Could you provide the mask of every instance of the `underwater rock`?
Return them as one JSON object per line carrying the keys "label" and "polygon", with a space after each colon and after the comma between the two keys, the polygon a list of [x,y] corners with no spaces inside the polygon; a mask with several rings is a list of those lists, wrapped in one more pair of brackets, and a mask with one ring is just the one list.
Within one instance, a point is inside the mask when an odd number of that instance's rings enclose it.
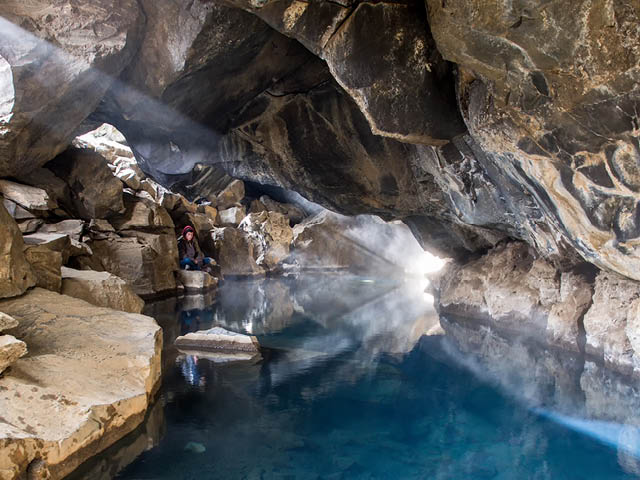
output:
{"label": "underwater rock", "polygon": [[200,454],[205,452],[206,448],[202,443],[189,441],[185,446],[183,450],[187,451]]}

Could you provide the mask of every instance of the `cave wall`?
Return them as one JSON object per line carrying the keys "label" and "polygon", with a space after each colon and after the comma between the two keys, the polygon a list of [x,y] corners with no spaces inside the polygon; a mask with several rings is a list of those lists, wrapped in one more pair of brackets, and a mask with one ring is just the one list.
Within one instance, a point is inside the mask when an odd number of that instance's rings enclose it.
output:
{"label": "cave wall", "polygon": [[4,2],[0,9],[4,25],[0,50],[0,177],[23,174],[53,158],[77,132],[104,120],[123,131],[143,170],[165,185],[190,183],[205,191],[207,179],[199,177],[210,166],[246,180],[286,187],[330,208],[347,214],[370,213],[405,221],[425,247],[458,258],[490,248],[505,238],[521,239],[561,268],[585,260],[639,281],[638,166],[640,159],[637,109],[640,98],[640,5],[630,0],[560,2],[449,0],[384,2],[268,0],[228,0],[224,1],[130,0],[58,0],[54,2]]}

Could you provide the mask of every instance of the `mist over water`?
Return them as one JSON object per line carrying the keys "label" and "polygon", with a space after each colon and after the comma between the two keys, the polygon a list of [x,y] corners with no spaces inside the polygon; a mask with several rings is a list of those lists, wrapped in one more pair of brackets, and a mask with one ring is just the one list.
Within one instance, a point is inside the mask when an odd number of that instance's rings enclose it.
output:
{"label": "mist over water", "polygon": [[[601,479],[636,478],[639,463],[632,447],[637,436],[635,389],[598,368],[520,340],[508,340],[484,328],[444,322],[445,335],[422,336],[438,324],[438,317],[421,292],[410,283],[346,275],[321,275],[287,279],[226,282],[216,300],[200,296],[155,303],[147,311],[158,319],[165,331],[164,380],[161,394],[147,424],[86,468],[78,478],[165,479],[308,478],[426,478],[447,479],[468,478]],[[171,344],[176,335],[215,325],[256,335],[264,349],[261,363],[218,364],[202,356],[181,353]]]}

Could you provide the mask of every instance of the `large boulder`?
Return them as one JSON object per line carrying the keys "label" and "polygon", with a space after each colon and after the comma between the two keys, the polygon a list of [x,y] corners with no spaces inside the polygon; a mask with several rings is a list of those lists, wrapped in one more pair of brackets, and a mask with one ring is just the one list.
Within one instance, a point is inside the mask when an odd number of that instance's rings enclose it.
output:
{"label": "large boulder", "polygon": [[54,8],[42,8],[49,6],[40,2],[26,4],[19,2],[3,2],[0,6],[0,90],[3,94],[0,104],[0,129],[3,133],[0,143],[0,177],[24,174],[44,164],[66,148],[74,137],[78,126],[96,107],[117,76],[132,58],[139,45],[139,35],[144,27],[144,16],[136,0],[119,0],[79,1],[63,0],[56,3]]}
{"label": "large boulder", "polygon": [[124,280],[108,272],[99,272],[88,270],[77,270],[62,266],[61,273],[62,277],[61,294],[81,299],[97,306],[133,313],[141,313],[145,303]]}
{"label": "large boulder", "polygon": [[47,167],[68,184],[71,191],[72,207],[79,217],[86,220],[94,218],[105,219],[124,210],[122,194],[123,185],[121,181],[115,177],[109,168],[105,158],[91,150],[73,148],[66,151],[47,164]]}
{"label": "large boulder", "polygon": [[16,480],[27,476],[27,470],[32,462],[39,463],[41,478],[61,479],[90,457],[96,454],[133,430],[143,421],[146,410],[160,382],[162,337],[161,330],[153,318],[97,307],[81,300],[37,288],[20,298],[0,301],[0,310],[16,318],[21,326],[11,331],[29,345],[29,354],[13,363],[12,367],[0,377],[0,408],[3,420],[0,424],[0,476],[4,479]]}
{"label": "large boulder", "polygon": [[93,260],[99,262],[103,269],[121,278],[131,285],[136,294],[144,297],[174,291],[176,287],[173,271],[178,270],[178,255],[176,239],[173,234],[159,234],[134,231],[129,231],[126,238],[112,234],[108,234],[102,239],[92,241],[91,246],[94,254]]}
{"label": "large boulder", "polygon": [[35,278],[31,268],[23,253],[24,242],[23,237],[15,221],[9,214],[5,208],[1,203],[0,206],[0,298],[10,297],[22,294],[27,289],[35,285]]}
{"label": "large boulder", "polygon": [[51,249],[45,245],[26,245],[24,251],[25,257],[30,264],[34,273],[36,280],[36,286],[56,292],[60,292],[62,279],[61,278],[61,268],[63,264],[63,257],[61,252]]}
{"label": "large boulder", "polygon": [[251,213],[243,219],[238,228],[246,233],[248,237],[254,245],[253,253],[257,264],[266,270],[271,270],[289,255],[289,250],[293,237],[293,233],[289,223],[289,219],[281,213],[264,211],[259,213]]}
{"label": "large boulder", "polygon": [[256,263],[254,255],[254,246],[252,242],[243,231],[232,227],[225,227],[221,228],[214,228],[212,235],[215,248],[217,262],[220,267],[223,276],[249,276],[264,275],[264,270]]}

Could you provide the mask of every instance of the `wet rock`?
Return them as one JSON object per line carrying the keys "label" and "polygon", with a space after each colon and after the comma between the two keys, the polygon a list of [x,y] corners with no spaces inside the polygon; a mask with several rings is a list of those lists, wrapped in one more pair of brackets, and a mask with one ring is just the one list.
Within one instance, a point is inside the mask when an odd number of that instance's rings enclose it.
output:
{"label": "wet rock", "polygon": [[20,295],[27,289],[35,285],[35,278],[30,266],[23,253],[24,244],[23,237],[14,220],[9,214],[3,205],[0,204],[0,292],[0,298],[10,297]]}
{"label": "wet rock", "polygon": [[216,288],[219,280],[206,272],[200,271],[195,271],[179,270],[177,276],[180,283],[184,288],[187,293],[205,292]]}
{"label": "wet rock", "polygon": [[36,286],[59,293],[61,288],[61,268],[63,264],[63,257],[60,251],[53,250],[46,245],[26,245],[24,251],[25,257],[30,264],[36,280]]}
{"label": "wet rock", "polygon": [[289,250],[293,235],[292,229],[289,225],[289,219],[281,213],[267,211],[258,213],[250,213],[243,219],[238,228],[246,233],[248,237],[253,244],[253,253],[257,264],[266,270],[271,270],[289,255]]}
{"label": "wet rock", "polygon": [[[152,318],[94,306],[77,299],[36,288],[22,297],[0,302],[0,310],[19,320],[20,326],[14,333],[29,345],[29,355],[16,361],[0,380],[0,407],[4,421],[0,426],[0,471],[8,479],[22,478],[31,462],[41,459],[50,478],[62,479],[83,462],[130,432],[141,423],[150,400],[160,381],[161,330]],[[16,402],[16,397],[29,400]]]}
{"label": "wet rock", "polygon": [[0,312],[0,332],[14,328],[18,326],[18,321],[12,317],[2,312]]}
{"label": "wet rock", "polygon": [[223,189],[215,198],[215,205],[220,210],[224,210],[237,204],[239,204],[245,195],[245,188],[243,180],[233,180],[230,184]]}
{"label": "wet rock", "polygon": [[4,133],[0,143],[0,177],[23,174],[41,166],[66,148],[74,137],[76,128],[94,110],[114,80],[133,57],[139,45],[139,34],[144,25],[144,17],[137,2],[130,0],[118,2],[72,2],[66,0],[57,4],[55,9],[44,12],[38,4],[3,3],[0,7],[2,21],[0,43],[3,47],[0,52],[0,84],[7,98],[0,110],[1,123]]}
{"label": "wet rock", "polygon": [[224,227],[222,228],[214,228],[212,234],[216,255],[216,260],[221,269],[221,273],[225,276],[229,275],[234,276],[247,276],[264,275],[264,270],[256,264],[254,257],[254,248],[253,244],[241,230],[231,227]]}
{"label": "wet rock", "polygon": [[0,179],[0,192],[5,198],[24,208],[24,209],[45,212],[53,210],[59,206],[47,193],[44,189],[16,183],[8,180]]}
{"label": "wet rock", "polygon": [[178,347],[184,349],[221,351],[230,353],[237,352],[250,353],[255,354],[259,353],[259,345],[256,337],[233,332],[220,327],[215,327],[208,330],[203,330],[186,334],[177,338],[174,343]]}
{"label": "wet rock", "polygon": [[0,373],[1,373],[12,364],[27,353],[27,344],[10,335],[0,335]]}
{"label": "wet rock", "polygon": [[92,260],[99,263],[103,270],[110,272],[126,281],[134,289],[135,293],[141,296],[150,296],[175,290],[176,286],[173,272],[178,270],[178,255],[176,239],[174,234],[155,234],[136,231],[126,232],[131,236],[123,237],[112,234],[103,239],[92,241],[91,246],[94,254]]}
{"label": "wet rock", "polygon": [[575,351],[579,351],[579,322],[591,304],[591,285],[587,276],[568,272],[560,275],[552,265],[542,259],[536,259],[526,244],[515,242],[497,247],[484,256],[463,266],[452,266],[441,278],[439,288],[438,308],[442,315],[487,321],[505,330],[535,337]]}
{"label": "wet rock", "polygon": [[246,215],[245,207],[241,206],[233,206],[235,207],[228,208],[224,210],[219,210],[219,221],[221,226],[228,227],[237,227],[242,221]]}
{"label": "wet rock", "polygon": [[77,270],[62,266],[61,273],[62,277],[61,294],[84,300],[93,305],[133,313],[142,313],[144,302],[125,281],[110,273],[87,270]]}
{"label": "wet rock", "polygon": [[51,169],[55,174],[69,185],[72,199],[73,207],[80,218],[87,220],[94,218],[104,219],[120,212],[124,209],[122,194],[123,183],[113,175],[104,157],[89,149],[69,149],[47,164],[47,168]]}
{"label": "wet rock", "polygon": [[584,317],[584,327],[586,334],[586,352],[603,360],[607,366],[617,369],[625,373],[631,373],[640,370],[640,356],[636,353],[640,347],[640,284],[612,273],[600,272],[596,278],[593,304]]}

